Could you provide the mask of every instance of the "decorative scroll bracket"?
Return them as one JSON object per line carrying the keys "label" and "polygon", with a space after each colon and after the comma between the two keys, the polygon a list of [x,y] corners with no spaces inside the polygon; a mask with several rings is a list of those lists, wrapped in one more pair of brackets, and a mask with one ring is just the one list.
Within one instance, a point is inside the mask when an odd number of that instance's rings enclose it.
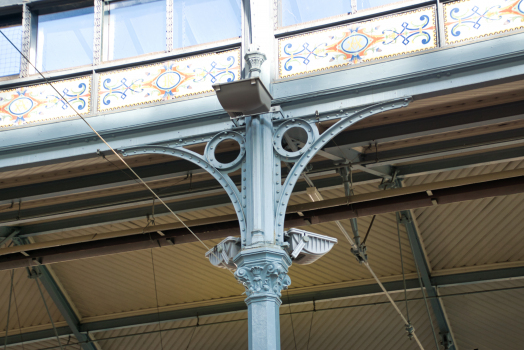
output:
{"label": "decorative scroll bracket", "polygon": [[[352,113],[347,113],[336,123],[320,135],[317,129],[312,122],[299,119],[294,119],[285,122],[276,129],[273,143],[276,157],[285,162],[295,162],[279,192],[277,198],[275,213],[275,232],[277,236],[281,236],[284,228],[285,212],[293,189],[297,181],[309,162],[315,155],[319,151],[333,138],[350,126],[363,119],[382,112],[407,106],[412,101],[412,97],[409,96],[373,105]],[[303,148],[294,152],[289,152],[283,149],[281,145],[282,139],[286,130],[296,127],[300,128],[306,131],[308,139]]]}
{"label": "decorative scroll bracket", "polygon": [[[174,147],[146,145],[138,147],[134,147],[122,150],[122,155],[127,156],[141,154],[165,154],[180,158],[190,162],[200,167],[205,170],[217,180],[224,189],[230,198],[238,218],[241,233],[244,233],[246,229],[246,217],[242,205],[241,196],[240,192],[228,174],[240,168],[245,157],[245,141],[243,136],[236,132],[221,132],[213,137],[208,143],[205,149],[204,156],[181,147]],[[240,152],[236,159],[229,163],[220,163],[215,156],[215,150],[217,145],[221,142],[229,139],[234,140],[238,142],[240,146]]]}

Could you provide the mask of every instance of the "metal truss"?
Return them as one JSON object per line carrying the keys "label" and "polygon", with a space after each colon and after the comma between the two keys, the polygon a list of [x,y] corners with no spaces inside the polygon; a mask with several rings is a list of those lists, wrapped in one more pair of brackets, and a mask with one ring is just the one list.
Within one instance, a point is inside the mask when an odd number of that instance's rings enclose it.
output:
{"label": "metal truss", "polygon": [[[97,321],[80,324],[79,329],[82,332],[96,333],[121,328],[142,326],[150,324],[158,324],[158,319],[161,322],[174,321],[198,316],[202,317],[246,310],[245,302],[239,301],[195,308],[190,308],[159,313],[155,310],[150,313],[136,316],[124,317],[101,321]],[[498,269],[432,277],[430,281],[433,288],[475,283],[481,283],[510,278],[524,278],[524,267],[513,268]],[[285,297],[284,304],[293,304],[339,298],[364,296],[376,294],[382,292],[377,284],[365,285],[295,294],[289,294],[289,301]],[[55,338],[55,334],[52,329],[23,333],[24,342],[31,342]],[[383,284],[389,292],[399,292],[404,290],[403,280],[389,282]],[[18,334],[8,336],[7,341],[8,346],[22,343]],[[410,279],[406,281],[407,289],[419,289],[419,283],[417,279]],[[73,334],[68,327],[57,327],[59,336],[65,336]]]}
{"label": "metal truss", "polygon": [[[437,289],[431,283],[430,265],[426,258],[423,245],[415,224],[414,219],[410,210],[404,210],[399,213],[401,223],[405,226],[411,247],[412,253],[419,272],[425,290],[429,298],[430,303],[440,331],[441,339],[441,343],[445,349],[455,350],[456,349],[450,325],[445,312],[444,307],[441,301],[438,297]],[[400,184],[400,180],[396,183]]]}

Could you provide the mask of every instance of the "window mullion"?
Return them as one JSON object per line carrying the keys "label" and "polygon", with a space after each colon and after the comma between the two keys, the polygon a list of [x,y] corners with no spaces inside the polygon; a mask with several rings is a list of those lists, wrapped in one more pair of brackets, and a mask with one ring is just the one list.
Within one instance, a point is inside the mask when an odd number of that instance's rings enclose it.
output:
{"label": "window mullion", "polygon": [[441,47],[446,45],[445,32],[445,19],[444,15],[443,4],[438,0],[436,1],[437,11],[437,24],[439,39],[439,46]]}
{"label": "window mullion", "polygon": [[173,27],[174,23],[173,12],[173,0],[166,0],[166,52],[170,52],[173,51]]}
{"label": "window mullion", "polygon": [[[30,9],[28,5],[24,3],[23,5],[22,34],[22,53],[26,58],[32,59],[31,54],[31,46],[32,42],[31,38],[33,30],[32,31],[33,22],[32,18],[33,16]],[[21,56],[20,75],[21,79],[22,78],[29,76],[30,72],[29,66],[30,68],[29,62]],[[32,40],[35,41],[35,39]]]}
{"label": "window mullion", "polygon": [[103,4],[103,0],[94,0],[94,31],[93,54],[93,66],[99,65],[101,61],[102,49],[102,28]]}

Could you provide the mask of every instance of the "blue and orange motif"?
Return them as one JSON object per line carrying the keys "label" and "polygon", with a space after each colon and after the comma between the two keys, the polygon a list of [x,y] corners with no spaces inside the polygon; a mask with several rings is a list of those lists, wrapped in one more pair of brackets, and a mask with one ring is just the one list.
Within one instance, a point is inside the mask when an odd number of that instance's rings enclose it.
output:
{"label": "blue and orange motif", "polygon": [[80,78],[81,82],[75,81],[63,81],[54,83],[54,86],[62,90],[60,95],[53,89],[46,85],[39,85],[22,88],[0,92],[0,126],[4,127],[8,126],[19,125],[45,120],[55,119],[68,117],[76,115],[75,109],[79,113],[84,114],[89,112],[90,93],[89,88],[89,78]]}
{"label": "blue and orange motif", "polygon": [[447,43],[451,43],[474,39],[478,37],[487,36],[520,29],[524,29],[524,0],[471,0],[467,1],[459,1],[448,3],[444,5],[445,15],[446,39]]}
{"label": "blue and orange motif", "polygon": [[187,59],[177,60],[106,73],[101,75],[99,91],[99,111],[127,107],[147,103],[164,101],[190,95],[213,91],[211,85],[218,82],[230,82],[238,79],[240,75],[239,49],[226,52],[192,57]]}
{"label": "blue and orange motif", "polygon": [[280,70],[280,77],[346,65],[377,59],[384,57],[418,51],[436,46],[436,29],[434,16],[435,12],[434,8],[426,8],[420,10],[381,18],[371,21],[314,32],[280,40],[281,48],[279,54]]}

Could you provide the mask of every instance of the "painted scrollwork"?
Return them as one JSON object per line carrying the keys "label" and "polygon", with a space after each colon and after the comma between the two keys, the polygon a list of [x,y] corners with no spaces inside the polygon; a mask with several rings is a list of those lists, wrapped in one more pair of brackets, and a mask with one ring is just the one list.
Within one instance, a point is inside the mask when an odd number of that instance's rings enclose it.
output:
{"label": "painted scrollwork", "polygon": [[243,284],[246,290],[246,294],[248,297],[262,295],[273,294],[280,298],[281,294],[281,291],[286,289],[292,282],[287,274],[287,270],[281,263],[270,263],[264,266],[254,265],[256,266],[247,266],[239,268],[235,273],[235,276],[239,282]]}

